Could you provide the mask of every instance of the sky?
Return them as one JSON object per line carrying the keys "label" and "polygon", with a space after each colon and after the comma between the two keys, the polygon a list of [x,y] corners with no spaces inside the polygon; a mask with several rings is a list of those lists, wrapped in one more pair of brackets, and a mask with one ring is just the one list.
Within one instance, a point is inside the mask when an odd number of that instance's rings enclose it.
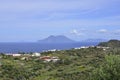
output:
{"label": "sky", "polygon": [[120,39],[120,0],[0,0],[0,42],[34,42],[41,39],[48,37],[50,35],[64,35],[74,40],[81,41],[79,40],[90,39]]}

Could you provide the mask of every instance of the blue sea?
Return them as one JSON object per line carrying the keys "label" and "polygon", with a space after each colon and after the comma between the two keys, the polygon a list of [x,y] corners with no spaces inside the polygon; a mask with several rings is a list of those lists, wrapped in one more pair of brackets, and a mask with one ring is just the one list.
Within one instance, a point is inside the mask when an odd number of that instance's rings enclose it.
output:
{"label": "blue sea", "polygon": [[39,43],[35,42],[37,43],[0,43],[0,53],[10,53],[25,52],[41,52],[47,50],[55,49],[62,50],[74,48],[84,46],[89,46],[94,45],[94,46],[98,44],[98,42],[85,42],[71,43],[64,43],[60,44],[56,43],[50,43],[52,44],[48,43]]}

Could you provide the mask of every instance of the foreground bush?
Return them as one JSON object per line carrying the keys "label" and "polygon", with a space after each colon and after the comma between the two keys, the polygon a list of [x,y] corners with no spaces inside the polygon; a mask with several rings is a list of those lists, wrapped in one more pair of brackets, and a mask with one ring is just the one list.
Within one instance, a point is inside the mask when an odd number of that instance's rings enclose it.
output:
{"label": "foreground bush", "polygon": [[120,56],[116,55],[110,55],[105,57],[105,62],[98,68],[93,71],[91,78],[91,80],[120,80]]}

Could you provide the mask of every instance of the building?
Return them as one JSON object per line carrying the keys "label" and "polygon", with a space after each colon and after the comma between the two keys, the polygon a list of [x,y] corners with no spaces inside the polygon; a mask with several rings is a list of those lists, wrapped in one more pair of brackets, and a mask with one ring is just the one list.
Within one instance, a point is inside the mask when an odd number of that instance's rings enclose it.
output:
{"label": "building", "polygon": [[54,62],[58,62],[56,61],[61,60],[57,57],[52,57],[48,56],[44,56],[39,58],[45,62],[51,62],[49,61]]}
{"label": "building", "polygon": [[41,54],[36,52],[32,54],[33,57],[37,57],[41,56]]}
{"label": "building", "polygon": [[13,57],[18,57],[22,56],[22,54],[12,54]]}

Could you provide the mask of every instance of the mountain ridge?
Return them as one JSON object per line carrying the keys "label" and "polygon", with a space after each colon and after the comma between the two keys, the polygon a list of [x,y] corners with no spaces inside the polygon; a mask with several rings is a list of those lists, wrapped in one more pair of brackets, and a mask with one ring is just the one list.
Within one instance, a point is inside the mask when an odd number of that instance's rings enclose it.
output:
{"label": "mountain ridge", "polygon": [[41,40],[38,40],[39,43],[72,43],[77,42],[63,35],[59,35],[55,36],[53,35],[51,35],[49,36],[48,37]]}
{"label": "mountain ridge", "polygon": [[82,42],[105,42],[109,40],[106,39],[88,39],[81,41]]}

